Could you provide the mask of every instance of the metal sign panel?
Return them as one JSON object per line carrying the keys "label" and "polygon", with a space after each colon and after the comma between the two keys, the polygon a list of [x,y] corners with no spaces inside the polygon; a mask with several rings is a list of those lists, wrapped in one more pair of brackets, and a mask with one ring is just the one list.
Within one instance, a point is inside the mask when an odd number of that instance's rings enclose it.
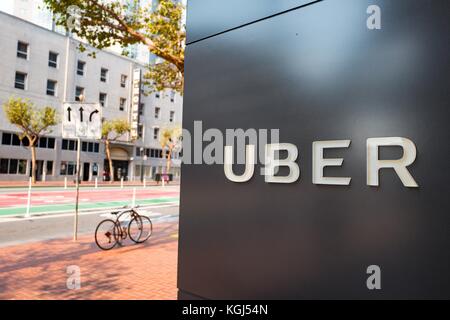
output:
{"label": "metal sign panel", "polygon": [[[294,144],[298,151],[299,180],[289,184],[266,183],[264,177],[258,174],[263,166],[256,164],[254,177],[244,183],[235,183],[226,178],[223,165],[182,165],[178,283],[181,298],[232,299],[305,299],[450,298],[450,214],[448,161],[450,152],[449,139],[450,111],[448,93],[450,75],[448,54],[450,46],[442,30],[450,30],[450,1],[444,0],[423,1],[415,0],[326,0],[310,6],[255,23],[187,46],[183,126],[201,142],[202,135],[195,132],[195,121],[202,121],[203,130],[216,129],[223,133],[230,128],[280,129],[280,142]],[[419,187],[407,187],[394,169],[379,169],[380,182],[370,183],[373,172],[367,173],[367,161],[404,159],[406,149],[387,145],[380,147],[375,157],[369,138],[403,137],[414,141],[418,159],[407,168]],[[326,177],[351,178],[351,182],[338,185],[316,185],[318,173],[314,169],[313,141],[340,140],[344,147],[328,149],[322,153],[324,159],[345,159],[341,166],[330,166],[317,170]],[[381,8],[381,24],[373,23],[377,16],[373,4]],[[244,172],[244,165],[234,170]],[[196,17],[191,11],[187,17]]]}
{"label": "metal sign panel", "polygon": [[94,104],[90,103],[63,103],[63,110],[62,133],[63,138],[70,138],[97,139],[101,139],[102,115],[102,107],[97,103]]}

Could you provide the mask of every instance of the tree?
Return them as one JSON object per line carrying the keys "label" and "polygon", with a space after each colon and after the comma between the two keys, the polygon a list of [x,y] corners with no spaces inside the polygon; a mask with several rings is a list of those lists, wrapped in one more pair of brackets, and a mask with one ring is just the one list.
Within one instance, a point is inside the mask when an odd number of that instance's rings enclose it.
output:
{"label": "tree", "polygon": [[26,99],[11,97],[3,106],[7,118],[9,122],[17,127],[21,130],[19,137],[20,141],[27,137],[28,141],[28,147],[31,151],[32,171],[31,175],[33,185],[36,181],[36,145],[40,137],[51,132],[50,127],[51,127],[57,124],[56,110],[54,108],[47,106],[43,108],[37,108],[33,103]]}
{"label": "tree", "polygon": [[[156,9],[152,3],[145,6],[140,5],[138,0],[119,1],[115,0],[108,1],[100,0],[44,0],[45,6],[54,13],[56,24],[63,26],[69,31],[83,39],[95,48],[102,49],[118,45],[126,52],[130,46],[138,43],[146,45],[151,52],[164,60],[164,62],[149,66],[149,71],[146,75],[147,83],[151,89],[159,91],[170,88],[183,94],[185,31],[183,23],[183,16],[184,6],[177,0],[160,0]],[[81,44],[79,48],[83,51],[87,49]]]}
{"label": "tree", "polygon": [[102,123],[102,140],[105,145],[105,151],[109,167],[110,181],[112,183],[114,176],[114,172],[112,164],[111,151],[111,142],[115,141],[125,134],[131,131],[131,127],[128,121],[124,119],[116,119],[112,120],[107,120]]}
{"label": "tree", "polygon": [[166,150],[166,171],[167,175],[170,171],[171,165],[171,160],[173,152],[178,150],[181,148],[182,138],[182,130],[180,126],[173,126],[169,127],[166,127],[162,129],[160,136],[160,144],[163,150]]}

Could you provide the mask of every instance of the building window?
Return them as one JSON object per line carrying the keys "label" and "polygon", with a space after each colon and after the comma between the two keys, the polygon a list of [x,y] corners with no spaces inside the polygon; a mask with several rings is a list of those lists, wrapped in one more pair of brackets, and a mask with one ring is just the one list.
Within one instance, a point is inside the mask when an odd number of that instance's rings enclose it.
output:
{"label": "building window", "polygon": [[[21,141],[18,135],[16,134],[4,132],[2,134],[2,139],[1,143],[2,145],[13,146],[19,146],[28,147],[29,145],[29,141],[27,137],[24,137]],[[50,138],[48,139],[53,139],[54,141],[54,138]]]}
{"label": "building window", "polygon": [[49,175],[53,175],[53,161],[47,161],[46,164],[46,174]]}
{"label": "building window", "polygon": [[101,82],[107,82],[108,70],[109,69],[101,68],[101,72],[100,79]]}
{"label": "building window", "polygon": [[54,96],[56,96],[56,92],[57,82],[53,80],[47,80],[47,92],[46,90],[47,95]]}
{"label": "building window", "polygon": [[47,139],[46,137],[42,137],[39,139],[38,146],[40,148],[47,148]]}
{"label": "building window", "polygon": [[141,176],[141,165],[136,165],[135,168],[135,176]]}
{"label": "building window", "polygon": [[0,158],[0,174],[26,174],[27,160],[19,159],[6,159],[2,158],[1,160]]}
{"label": "building window", "polygon": [[19,136],[17,134],[13,134],[12,137],[12,144],[10,145],[16,146],[20,146],[21,144]]}
{"label": "building window", "polygon": [[139,124],[137,129],[138,137],[138,138],[142,138],[143,136],[143,125],[141,124]]}
{"label": "building window", "polygon": [[125,88],[127,83],[127,76],[122,74],[121,77],[121,82],[120,84],[122,88]]}
{"label": "building window", "polygon": [[18,170],[18,174],[26,174],[27,166],[27,160],[20,159],[19,161]]}
{"label": "building window", "polygon": [[47,137],[42,137],[37,141],[36,145],[38,148],[42,148],[53,149],[55,148],[55,138]]}
{"label": "building window", "polygon": [[80,60],[78,60],[77,65],[77,75],[84,76],[85,71],[85,67],[86,63]]}
{"label": "building window", "polygon": [[53,68],[57,68],[58,66],[58,53],[52,52],[50,50],[49,55],[49,57],[48,66]]}
{"label": "building window", "polygon": [[82,144],[82,151],[85,152],[91,152],[98,153],[99,151],[99,143],[89,142],[83,141]]}
{"label": "building window", "polygon": [[16,72],[15,79],[15,88],[18,89],[24,90],[26,89],[27,79],[27,74],[25,73],[20,72]]}
{"label": "building window", "polygon": [[141,103],[140,105],[139,103],[139,116],[143,116],[144,114],[144,112],[145,104]]}
{"label": "building window", "polygon": [[159,119],[160,113],[160,108],[159,107],[155,107],[155,113],[154,117],[155,115],[155,119]]}
{"label": "building window", "polygon": [[126,99],[124,98],[120,98],[120,102],[119,107],[120,111],[124,111],[126,108]]}
{"label": "building window", "polygon": [[7,174],[8,172],[9,163],[9,159],[2,159],[4,158],[0,159],[0,174]]}
{"label": "building window", "polygon": [[76,149],[76,145],[75,140],[73,140],[63,139],[62,142],[61,148],[62,150],[75,151]]}
{"label": "building window", "polygon": [[50,149],[55,149],[55,138],[47,138],[47,148]]}
{"label": "building window", "polygon": [[107,94],[105,93],[100,93],[99,96],[99,101],[102,107],[105,107],[107,103]]}
{"label": "building window", "polygon": [[169,121],[172,122],[174,121],[175,112],[174,111],[170,111],[170,114]]}
{"label": "building window", "polygon": [[159,135],[159,128],[154,128],[153,134],[154,132],[153,137],[154,139],[158,139]]}
{"label": "building window", "polygon": [[80,87],[77,86],[75,92],[75,101],[79,101],[78,102],[82,100],[83,97],[84,99],[84,95],[85,91],[84,88]]}
{"label": "building window", "polygon": [[170,96],[170,100],[173,104],[175,101],[175,92],[173,91],[172,90]]}
{"label": "building window", "polygon": [[11,133],[5,133],[5,131],[2,135],[2,145],[11,145],[12,135]]}
{"label": "building window", "polygon": [[7,173],[12,174],[17,174],[18,166],[18,160],[16,159],[10,159],[9,164],[9,172]]}
{"label": "building window", "polygon": [[62,161],[61,164],[60,171],[60,175],[74,175],[75,173],[75,168],[76,166],[74,162],[72,162]]}
{"label": "building window", "polygon": [[28,59],[28,52],[29,46],[27,43],[19,41],[17,47],[17,57],[20,58],[24,59]]}
{"label": "building window", "polygon": [[162,150],[160,149],[150,149],[150,157],[153,158],[162,158]]}

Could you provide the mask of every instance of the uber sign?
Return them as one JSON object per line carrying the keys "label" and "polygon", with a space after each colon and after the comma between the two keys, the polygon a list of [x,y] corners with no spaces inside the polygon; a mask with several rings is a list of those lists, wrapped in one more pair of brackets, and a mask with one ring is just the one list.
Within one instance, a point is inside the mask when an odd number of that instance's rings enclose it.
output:
{"label": "uber sign", "polygon": [[[413,142],[409,139],[398,137],[388,137],[386,138],[373,138],[367,139],[367,185],[374,186],[379,186],[379,170],[383,168],[390,168],[394,169],[405,187],[418,187],[418,185],[406,167],[413,163],[416,157],[416,148]],[[294,183],[300,178],[300,169],[296,162],[298,155],[298,151],[295,145],[287,143],[281,144],[267,144],[265,155],[265,181],[269,183]],[[324,158],[324,149],[345,148],[349,147],[351,140],[335,140],[331,141],[317,141],[313,142],[312,153],[313,156],[312,179],[313,184],[332,185],[350,185],[351,177],[325,177],[323,172],[325,167],[337,167],[342,166],[344,160],[340,158],[328,159]],[[252,178],[254,171],[254,164],[256,156],[255,145],[248,145],[246,148],[246,164],[245,172],[241,175],[235,175],[232,168],[233,160],[233,146],[225,146],[224,168],[225,176],[230,180],[234,182],[244,182],[248,181]],[[397,146],[401,147],[403,151],[403,155],[400,159],[392,160],[379,160],[379,147],[383,146]],[[276,176],[274,171],[280,167],[286,167],[290,170],[288,176]],[[280,151],[286,151],[288,155],[286,159],[276,159],[275,154]]]}
{"label": "uber sign", "polygon": [[101,113],[102,109],[98,103],[93,104],[87,103],[63,103],[63,113],[62,134],[63,138],[72,138],[95,139],[101,139],[101,123],[102,115]]}

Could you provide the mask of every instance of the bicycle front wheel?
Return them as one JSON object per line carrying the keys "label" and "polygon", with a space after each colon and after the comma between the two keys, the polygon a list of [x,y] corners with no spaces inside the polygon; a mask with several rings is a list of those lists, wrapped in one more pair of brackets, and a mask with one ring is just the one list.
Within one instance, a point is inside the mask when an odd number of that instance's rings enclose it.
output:
{"label": "bicycle front wheel", "polygon": [[119,228],[116,223],[116,222],[110,219],[107,219],[100,222],[96,229],[95,234],[95,241],[98,247],[103,250],[109,250],[115,247],[117,243],[120,232]]}
{"label": "bicycle front wheel", "polygon": [[129,225],[128,228],[128,234],[131,240],[136,243],[142,243],[146,241],[152,234],[153,229],[151,219],[146,216],[136,216],[131,220]]}

